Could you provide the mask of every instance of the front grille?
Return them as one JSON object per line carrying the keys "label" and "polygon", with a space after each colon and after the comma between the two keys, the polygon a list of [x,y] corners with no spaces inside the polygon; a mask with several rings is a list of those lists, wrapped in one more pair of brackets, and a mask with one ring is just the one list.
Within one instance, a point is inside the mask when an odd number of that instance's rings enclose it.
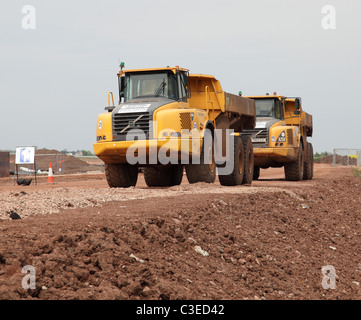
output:
{"label": "front grille", "polygon": [[246,134],[251,136],[253,144],[257,147],[260,147],[266,145],[268,146],[269,141],[268,138],[268,130],[266,129],[255,129],[253,130],[246,130],[242,133],[246,133]]}
{"label": "front grille", "polygon": [[287,129],[287,138],[288,144],[291,144],[292,146],[293,142],[293,133],[292,129]]}
{"label": "front grille", "polygon": [[117,113],[113,115],[113,135],[125,135],[131,130],[135,129],[144,132],[145,136],[149,136],[150,120],[150,115],[147,111],[147,113],[133,113],[129,114],[123,113]]}
{"label": "front grille", "polygon": [[181,129],[186,129],[190,130],[192,129],[191,116],[190,112],[183,112],[185,113],[180,113]]}

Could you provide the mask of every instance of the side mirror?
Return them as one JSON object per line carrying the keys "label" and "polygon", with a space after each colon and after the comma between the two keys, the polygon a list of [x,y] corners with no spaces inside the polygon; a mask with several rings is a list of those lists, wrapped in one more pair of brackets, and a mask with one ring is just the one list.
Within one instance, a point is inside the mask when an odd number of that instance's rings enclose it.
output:
{"label": "side mirror", "polygon": [[296,98],[295,101],[295,108],[296,110],[300,110],[301,108],[301,102],[299,98]]}

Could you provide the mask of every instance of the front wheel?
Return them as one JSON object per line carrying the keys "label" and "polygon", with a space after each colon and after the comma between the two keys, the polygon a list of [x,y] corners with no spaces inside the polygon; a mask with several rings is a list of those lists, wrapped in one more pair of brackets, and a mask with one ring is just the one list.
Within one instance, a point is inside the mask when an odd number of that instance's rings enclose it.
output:
{"label": "front wheel", "polygon": [[286,180],[291,181],[301,181],[303,178],[304,167],[303,158],[303,151],[302,144],[300,144],[298,153],[296,161],[293,162],[285,165],[284,167],[285,175]]}
{"label": "front wheel", "polygon": [[183,176],[183,165],[176,165],[172,166],[147,167],[143,169],[145,181],[148,187],[169,187],[179,185],[181,184]]}
{"label": "front wheel", "polygon": [[117,164],[105,163],[105,171],[106,177],[109,187],[114,188],[128,188],[136,185],[138,177],[138,166],[133,166],[129,164]]}
{"label": "front wheel", "polygon": [[211,131],[207,129],[204,134],[203,143],[202,149],[200,157],[200,164],[193,164],[185,165],[187,178],[189,183],[191,184],[199,182],[211,183],[215,183],[216,173],[216,165],[214,155],[213,141],[213,137]]}

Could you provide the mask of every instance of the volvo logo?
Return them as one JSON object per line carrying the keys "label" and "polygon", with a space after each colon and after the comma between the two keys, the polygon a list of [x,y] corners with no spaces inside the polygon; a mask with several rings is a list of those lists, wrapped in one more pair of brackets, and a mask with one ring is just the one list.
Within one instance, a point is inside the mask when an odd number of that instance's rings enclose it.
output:
{"label": "volvo logo", "polygon": [[121,131],[120,130],[120,134],[121,134],[130,128],[134,128],[135,127],[135,123],[141,119],[144,115],[140,115],[139,117],[134,120],[132,120],[128,121],[128,125]]}

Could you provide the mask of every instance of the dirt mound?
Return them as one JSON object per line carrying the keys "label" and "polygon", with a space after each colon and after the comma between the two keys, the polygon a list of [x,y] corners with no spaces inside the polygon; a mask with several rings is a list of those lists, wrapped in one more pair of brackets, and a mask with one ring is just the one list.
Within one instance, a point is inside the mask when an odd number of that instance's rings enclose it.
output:
{"label": "dirt mound", "polygon": [[[357,164],[357,159],[346,156],[344,156],[336,155],[336,164],[340,165],[347,166],[348,159],[349,157],[349,165],[356,166]],[[333,164],[334,158],[333,154],[325,157],[319,159],[315,161],[315,163],[328,164]]]}
{"label": "dirt mound", "polygon": [[66,174],[80,172],[82,168],[89,166],[88,163],[80,159],[70,155],[66,155],[56,150],[42,149],[38,149],[40,150],[36,150],[36,162],[37,168],[43,171],[47,171],[49,168],[49,163],[52,163],[53,170],[58,168],[56,163],[58,160],[58,165],[62,172]]}
{"label": "dirt mound", "polygon": [[[109,203],[100,207],[80,208],[46,216],[33,216],[22,220],[0,221],[0,299],[172,299],[330,299],[354,299],[360,296],[360,223],[361,199],[349,195],[361,193],[361,181],[355,177],[321,180],[308,188],[293,189],[298,197],[292,197],[286,192],[223,194],[190,194],[165,198],[151,198]],[[36,268],[36,289],[24,290],[21,286],[22,275],[21,267],[29,264]],[[333,265],[337,275],[336,290],[325,290],[322,286],[322,266]]]}
{"label": "dirt mound", "polygon": [[63,153],[57,150],[53,149],[37,149],[36,152],[37,155],[52,155],[54,154],[63,155]]}

